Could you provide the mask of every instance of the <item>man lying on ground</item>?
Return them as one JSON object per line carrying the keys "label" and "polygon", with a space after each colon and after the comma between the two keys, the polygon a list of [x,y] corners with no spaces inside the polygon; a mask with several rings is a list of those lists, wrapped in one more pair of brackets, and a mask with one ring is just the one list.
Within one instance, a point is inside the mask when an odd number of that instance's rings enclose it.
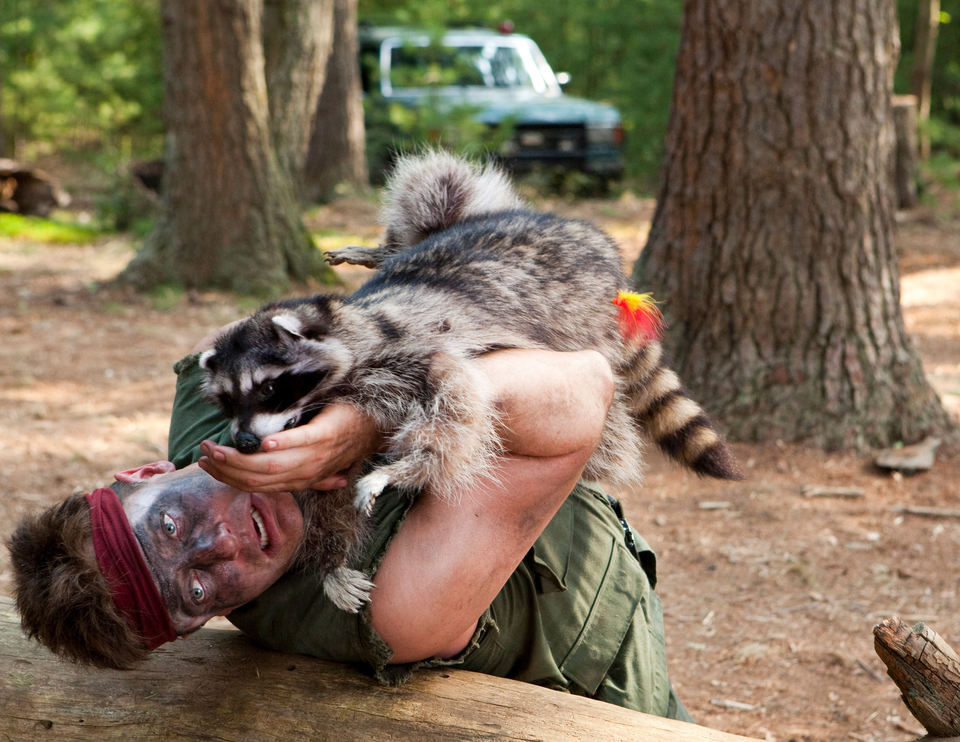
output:
{"label": "man lying on ground", "polygon": [[295,566],[307,523],[297,499],[325,496],[319,491],[345,485],[341,471],[378,450],[382,433],[349,406],[332,404],[307,425],[267,437],[262,454],[242,455],[229,446],[228,422],[203,398],[197,353],[211,344],[209,337],[176,366],[178,382],[169,442],[171,460],[120,472],[110,488],[75,496],[20,524],[9,543],[15,575],[16,598],[25,632],[66,658],[103,667],[128,667],[165,642],[193,632],[213,616],[224,615],[256,641],[274,649],[365,665],[383,682],[400,682],[418,667],[456,666],[557,688],[655,714],[690,720],[668,680],[653,552],[621,519],[614,503],[596,487],[577,480],[600,437],[613,386],[610,368],[599,354],[519,350],[494,352],[477,360],[493,386],[503,416],[505,449],[496,481],[485,481],[455,504],[422,492],[415,500],[395,494],[378,498],[367,545],[352,566],[374,576],[370,604],[355,615],[338,610],[324,597],[322,577]]}

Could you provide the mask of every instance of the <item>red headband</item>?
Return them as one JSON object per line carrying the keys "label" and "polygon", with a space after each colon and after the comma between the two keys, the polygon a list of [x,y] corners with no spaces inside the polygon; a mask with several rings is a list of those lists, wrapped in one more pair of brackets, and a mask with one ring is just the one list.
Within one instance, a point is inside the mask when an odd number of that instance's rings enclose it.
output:
{"label": "red headband", "polygon": [[110,488],[100,488],[85,496],[90,508],[93,542],[97,561],[110,587],[114,602],[131,627],[144,642],[148,650],[152,650],[164,643],[175,640],[177,635],[168,612],[118,497]]}

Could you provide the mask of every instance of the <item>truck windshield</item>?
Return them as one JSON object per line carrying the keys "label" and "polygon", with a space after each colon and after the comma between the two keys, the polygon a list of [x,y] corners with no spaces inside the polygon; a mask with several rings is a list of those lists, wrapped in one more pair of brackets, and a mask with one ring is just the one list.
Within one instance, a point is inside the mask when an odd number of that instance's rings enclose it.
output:
{"label": "truck windshield", "polygon": [[530,64],[516,46],[489,43],[484,45],[471,45],[455,46],[436,44],[425,46],[407,44],[394,47],[390,53],[389,79],[392,88],[460,87],[508,88],[527,88],[541,92],[547,87],[540,75],[540,71],[535,64]]}

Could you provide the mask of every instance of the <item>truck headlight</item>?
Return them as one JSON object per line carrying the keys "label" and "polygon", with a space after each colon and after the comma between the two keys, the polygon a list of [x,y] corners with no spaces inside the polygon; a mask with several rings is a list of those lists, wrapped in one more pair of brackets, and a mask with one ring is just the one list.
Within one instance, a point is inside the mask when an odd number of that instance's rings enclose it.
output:
{"label": "truck headlight", "polygon": [[586,128],[586,136],[588,144],[599,144],[620,145],[623,141],[623,128],[621,123],[614,124],[588,124]]}

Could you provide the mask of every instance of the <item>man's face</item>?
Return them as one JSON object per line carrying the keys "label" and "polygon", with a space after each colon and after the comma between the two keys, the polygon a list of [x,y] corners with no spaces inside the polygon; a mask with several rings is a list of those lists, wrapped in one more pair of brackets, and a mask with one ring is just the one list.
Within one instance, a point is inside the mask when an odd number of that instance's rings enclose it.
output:
{"label": "man's face", "polygon": [[303,535],[303,517],[291,494],[260,494],[243,492],[215,480],[193,464],[182,470],[142,476],[146,481],[122,499],[124,510],[156,580],[177,632],[183,634],[193,631],[214,616],[224,615],[262,593],[278,579],[292,563]]}

